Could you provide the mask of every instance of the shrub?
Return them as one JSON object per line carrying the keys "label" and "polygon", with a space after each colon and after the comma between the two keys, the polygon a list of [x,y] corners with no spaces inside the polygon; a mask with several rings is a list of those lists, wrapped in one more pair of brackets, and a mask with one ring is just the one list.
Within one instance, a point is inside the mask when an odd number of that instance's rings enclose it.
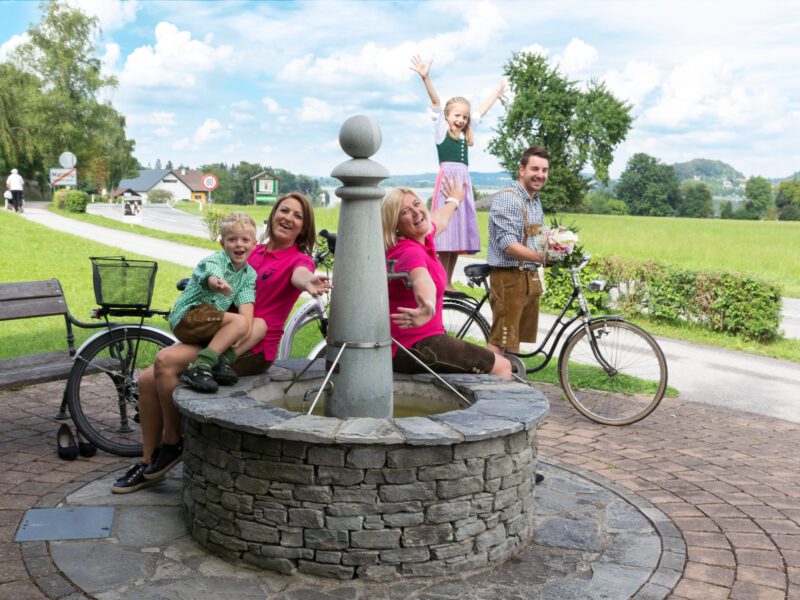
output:
{"label": "shrub", "polygon": [[[712,330],[762,342],[774,339],[777,335],[781,317],[781,287],[748,274],[722,271],[694,271],[652,261],[627,261],[618,257],[595,258],[583,271],[584,282],[596,278],[606,279],[608,292],[587,292],[587,298],[594,313],[606,312],[612,305],[611,299],[614,295],[613,308],[627,315],[644,314],[652,318],[670,320],[684,320],[702,325]],[[548,289],[542,300],[542,307],[551,310],[560,310],[573,289],[567,273],[554,278],[549,272],[546,278]]]}
{"label": "shrub", "polygon": [[220,228],[221,223],[225,216],[223,212],[214,208],[208,208],[203,215],[203,221],[208,230],[210,239],[213,241],[218,241],[221,233]]}
{"label": "shrub", "polygon": [[153,189],[148,195],[148,201],[151,203],[165,203],[169,202],[173,200],[173,194],[171,191],[164,189]]}
{"label": "shrub", "polygon": [[85,213],[87,204],[89,203],[89,196],[86,192],[78,190],[68,190],[63,197],[63,208],[69,212],[76,213]]}
{"label": "shrub", "polygon": [[65,197],[69,190],[62,188],[63,189],[56,190],[53,196],[53,201],[57,209],[61,210],[65,210]]}

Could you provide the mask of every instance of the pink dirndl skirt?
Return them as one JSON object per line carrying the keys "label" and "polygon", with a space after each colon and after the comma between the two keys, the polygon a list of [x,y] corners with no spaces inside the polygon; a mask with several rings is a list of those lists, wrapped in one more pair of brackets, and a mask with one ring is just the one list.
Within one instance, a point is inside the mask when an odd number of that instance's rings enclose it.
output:
{"label": "pink dirndl skirt", "polygon": [[480,239],[471,182],[467,165],[459,162],[441,162],[435,186],[432,203],[432,212],[443,206],[447,196],[444,193],[441,185],[443,177],[447,177],[460,185],[466,181],[467,189],[465,198],[454,215],[446,229],[435,238],[436,249],[440,252],[453,252],[465,254],[476,254],[480,249]]}

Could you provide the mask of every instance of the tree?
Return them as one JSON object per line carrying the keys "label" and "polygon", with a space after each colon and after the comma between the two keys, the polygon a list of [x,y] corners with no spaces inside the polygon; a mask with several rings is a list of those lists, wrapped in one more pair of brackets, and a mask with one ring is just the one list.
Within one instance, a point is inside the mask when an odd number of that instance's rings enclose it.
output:
{"label": "tree", "polygon": [[174,169],[173,164],[171,160],[168,160],[166,164],[165,168],[169,170],[173,170]]}
{"label": "tree", "polygon": [[155,167],[153,168],[160,170],[162,169],[162,164],[160,158],[157,158],[155,163]]}
{"label": "tree", "polygon": [[202,166],[200,170],[204,173],[210,173],[215,175],[218,180],[218,187],[210,194],[216,204],[233,204],[235,195],[234,182],[233,178],[227,167],[224,163],[216,163]]}
{"label": "tree", "polygon": [[729,201],[725,201],[721,206],[720,214],[720,218],[725,219],[732,219],[734,216],[734,212],[732,207],[732,203]]}
{"label": "tree", "polygon": [[39,82],[41,93],[33,96],[29,108],[33,116],[29,128],[43,166],[53,166],[61,152],[69,150],[78,156],[79,173],[84,168],[95,174],[102,171],[100,157],[108,158],[108,184],[113,184],[117,173],[124,175],[130,170],[134,142],[125,137],[125,120],[110,104],[99,102],[97,98],[101,92],[116,86],[116,78],[102,75],[100,62],[96,55],[95,40],[99,31],[97,19],[89,17],[63,0],[57,0],[41,4],[43,12],[40,22],[28,29],[29,41],[16,48],[14,57],[24,72]]}
{"label": "tree", "polygon": [[0,63],[0,172],[6,173],[12,168],[17,168],[24,178],[33,178],[36,170],[41,168],[35,141],[31,132],[34,116],[32,109],[41,93],[39,81],[31,75],[23,72],[8,63]]}
{"label": "tree", "polygon": [[637,153],[630,158],[615,189],[616,196],[627,204],[631,215],[665,216],[675,216],[681,197],[678,181],[674,169],[655,158],[644,153]]}
{"label": "tree", "polygon": [[152,203],[166,203],[172,201],[174,196],[172,192],[168,190],[164,189],[154,189],[148,193],[148,201]]}
{"label": "tree", "polygon": [[681,197],[678,209],[678,215],[686,217],[708,218],[713,215],[713,206],[711,189],[705,183],[693,181],[685,181],[681,187]]}
{"label": "tree", "polygon": [[746,205],[746,209],[749,214],[752,214],[755,219],[761,218],[769,206],[772,202],[773,193],[772,184],[766,178],[759,176],[755,176],[748,179],[745,189]]}
{"label": "tree", "polygon": [[800,179],[795,177],[789,180],[785,180],[780,183],[776,191],[775,203],[779,211],[779,220],[800,220]]}
{"label": "tree", "polygon": [[518,176],[519,158],[527,147],[537,145],[545,147],[551,156],[548,183],[542,195],[545,206],[549,210],[578,207],[590,183],[581,173],[589,163],[594,168],[594,178],[604,183],[608,183],[608,168],[613,159],[613,151],[625,138],[631,126],[630,105],[615,98],[602,82],[589,81],[584,92],[575,82],[567,80],[555,67],[550,67],[543,56],[526,53],[515,53],[505,66],[504,72],[513,95],[512,102],[504,102],[508,112],[498,120],[497,134],[489,143],[489,151],[500,160],[503,167],[515,180]]}
{"label": "tree", "polygon": [[594,214],[625,215],[629,212],[626,204],[622,201],[615,199],[613,195],[607,190],[594,190],[587,193],[583,202],[583,206],[586,212]]}

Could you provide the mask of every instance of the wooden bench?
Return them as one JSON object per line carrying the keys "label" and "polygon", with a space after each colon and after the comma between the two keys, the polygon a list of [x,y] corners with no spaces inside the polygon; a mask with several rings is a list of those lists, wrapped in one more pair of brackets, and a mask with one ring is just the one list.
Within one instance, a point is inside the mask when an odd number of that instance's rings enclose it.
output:
{"label": "wooden bench", "polygon": [[71,368],[75,351],[72,325],[86,325],[73,318],[68,309],[61,284],[56,278],[48,280],[32,281],[0,284],[0,321],[64,315],[66,329],[66,349],[58,351],[8,359],[0,360],[0,389],[58,380],[67,378]]}

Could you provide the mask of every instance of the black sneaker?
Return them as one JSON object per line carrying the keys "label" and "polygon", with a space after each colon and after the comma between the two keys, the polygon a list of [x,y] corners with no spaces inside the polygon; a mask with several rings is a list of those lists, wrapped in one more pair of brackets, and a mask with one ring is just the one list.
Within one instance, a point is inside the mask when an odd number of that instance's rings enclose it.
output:
{"label": "black sneaker", "polygon": [[137,463],[130,468],[125,474],[112,485],[112,493],[119,494],[130,493],[157,483],[164,479],[163,474],[160,478],[146,479],[144,475],[144,471],[147,466],[143,463]]}
{"label": "black sneaker", "polygon": [[197,391],[211,393],[216,392],[219,386],[213,377],[211,370],[202,364],[196,363],[188,368],[180,377],[180,381],[190,386]]}
{"label": "black sneaker", "polygon": [[535,477],[534,480],[536,484],[540,483],[544,481],[544,475],[540,473],[535,473]]}
{"label": "black sneaker", "polygon": [[177,444],[171,445],[162,443],[154,453],[152,462],[143,471],[143,478],[150,480],[162,477],[181,460],[183,448],[182,447],[182,440],[179,440]]}
{"label": "black sneaker", "polygon": [[221,386],[232,386],[239,382],[239,375],[233,370],[231,366],[220,360],[212,369],[212,375],[214,380]]}

